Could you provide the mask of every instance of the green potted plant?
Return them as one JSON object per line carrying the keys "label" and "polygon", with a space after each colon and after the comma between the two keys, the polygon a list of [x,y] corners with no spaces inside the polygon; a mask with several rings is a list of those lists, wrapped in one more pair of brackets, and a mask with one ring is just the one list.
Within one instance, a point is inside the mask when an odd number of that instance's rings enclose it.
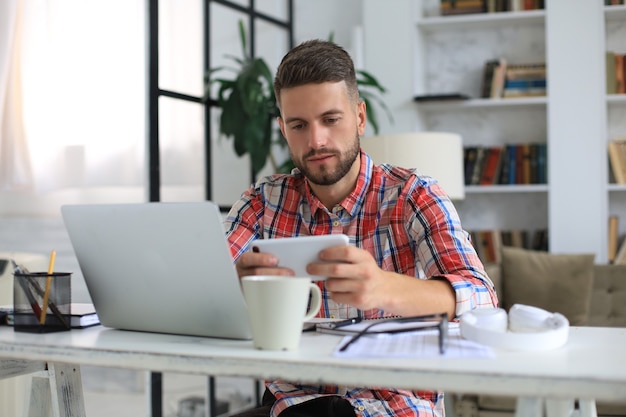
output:
{"label": "green potted plant", "polygon": [[[233,139],[233,148],[238,156],[249,154],[254,175],[257,175],[269,159],[275,172],[289,172],[293,165],[290,159],[279,164],[271,151],[273,143],[285,147],[286,143],[274,121],[279,112],[273,90],[273,75],[263,58],[253,58],[248,54],[247,39],[243,22],[239,20],[239,32],[243,58],[230,55],[225,56],[237,64],[237,68],[229,67],[218,67],[210,69],[205,75],[205,89],[203,101],[208,103],[213,84],[218,85],[216,104],[222,110],[219,121],[219,131],[221,135]],[[357,70],[357,81],[361,98],[366,102],[368,121],[377,135],[379,128],[378,119],[374,103],[385,111],[389,120],[393,120],[391,114],[380,96],[387,91],[373,75],[363,70]],[[233,72],[236,76],[231,79],[216,77],[216,73],[226,70]],[[332,33],[328,40],[333,38]]]}

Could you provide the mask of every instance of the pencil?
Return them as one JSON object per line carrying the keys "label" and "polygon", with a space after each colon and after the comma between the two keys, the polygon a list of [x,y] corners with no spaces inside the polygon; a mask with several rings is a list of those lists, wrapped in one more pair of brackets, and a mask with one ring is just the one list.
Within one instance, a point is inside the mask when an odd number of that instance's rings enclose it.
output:
{"label": "pencil", "polygon": [[49,266],[48,268],[46,286],[43,298],[43,303],[41,311],[40,320],[40,324],[45,325],[48,306],[50,290],[51,290],[52,278],[53,273],[56,254],[55,250],[52,250],[50,257]]}

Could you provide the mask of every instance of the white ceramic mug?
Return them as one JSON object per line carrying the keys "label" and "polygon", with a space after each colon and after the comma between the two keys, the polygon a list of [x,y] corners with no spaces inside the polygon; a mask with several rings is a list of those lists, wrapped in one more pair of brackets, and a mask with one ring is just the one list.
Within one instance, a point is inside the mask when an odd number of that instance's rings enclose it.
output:
{"label": "white ceramic mug", "polygon": [[258,276],[245,277],[241,279],[243,292],[248,308],[254,347],[258,349],[269,350],[294,350],[298,348],[304,322],[313,318],[321,307],[321,292],[318,286],[307,277],[275,276]]}

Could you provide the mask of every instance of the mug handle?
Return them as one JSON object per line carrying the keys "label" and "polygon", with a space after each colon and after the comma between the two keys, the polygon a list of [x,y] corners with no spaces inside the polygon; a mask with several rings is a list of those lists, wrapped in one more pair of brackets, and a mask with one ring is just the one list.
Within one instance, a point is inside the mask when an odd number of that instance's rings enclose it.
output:
{"label": "mug handle", "polygon": [[321,291],[316,283],[310,282],[311,297],[309,309],[302,321],[308,321],[315,317],[315,316],[321,307]]}

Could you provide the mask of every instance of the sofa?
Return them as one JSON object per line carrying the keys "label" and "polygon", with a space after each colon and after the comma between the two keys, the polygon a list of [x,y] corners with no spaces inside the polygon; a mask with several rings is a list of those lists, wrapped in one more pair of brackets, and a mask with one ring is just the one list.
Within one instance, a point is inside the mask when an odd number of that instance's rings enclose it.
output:
{"label": "sofa", "polygon": [[[494,283],[499,299],[500,306],[508,311],[511,305],[518,303],[532,305],[554,312],[562,313],[568,318],[571,326],[597,326],[626,327],[626,265],[604,265],[594,264],[594,254],[555,254],[510,247],[502,247],[501,264],[485,264],[486,271]],[[455,417],[509,417],[515,414],[515,398],[494,396],[446,393],[453,404]],[[598,416],[626,416],[626,399],[621,403],[609,403],[598,401],[596,405]]]}

